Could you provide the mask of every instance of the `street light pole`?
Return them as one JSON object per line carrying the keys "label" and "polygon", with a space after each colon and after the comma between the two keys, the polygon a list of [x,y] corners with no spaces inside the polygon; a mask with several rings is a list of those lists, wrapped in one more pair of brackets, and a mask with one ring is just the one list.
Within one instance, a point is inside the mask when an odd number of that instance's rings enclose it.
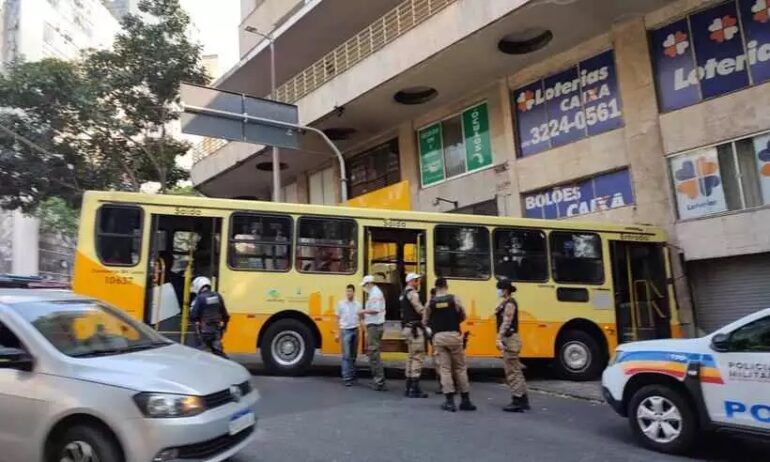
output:
{"label": "street light pole", "polygon": [[[271,99],[276,99],[276,68],[275,43],[273,37],[269,34],[264,34],[252,26],[248,26],[243,29],[247,32],[252,33],[268,40],[270,57],[270,73]],[[272,167],[273,189],[272,197],[274,202],[281,202],[280,152],[278,147],[272,145]]]}

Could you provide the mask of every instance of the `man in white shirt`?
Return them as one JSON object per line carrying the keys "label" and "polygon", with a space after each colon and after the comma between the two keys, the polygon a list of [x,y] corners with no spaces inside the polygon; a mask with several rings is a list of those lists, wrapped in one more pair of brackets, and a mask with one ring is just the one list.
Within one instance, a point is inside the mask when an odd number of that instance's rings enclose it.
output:
{"label": "man in white shirt", "polygon": [[346,289],[346,298],[342,300],[337,304],[336,313],[339,331],[335,333],[335,340],[338,341],[342,340],[342,351],[343,355],[341,368],[342,378],[346,387],[352,386],[355,381],[355,363],[357,354],[358,338],[358,326],[361,310],[361,304],[355,300],[355,285],[349,284]]}
{"label": "man in white shirt", "polygon": [[377,391],[386,391],[384,368],[381,361],[380,354],[380,346],[384,330],[386,308],[386,304],[384,296],[381,290],[375,285],[373,276],[367,275],[363,279],[361,284],[365,292],[367,292],[367,300],[363,311],[366,328],[367,342],[367,349],[373,382],[373,388]]}

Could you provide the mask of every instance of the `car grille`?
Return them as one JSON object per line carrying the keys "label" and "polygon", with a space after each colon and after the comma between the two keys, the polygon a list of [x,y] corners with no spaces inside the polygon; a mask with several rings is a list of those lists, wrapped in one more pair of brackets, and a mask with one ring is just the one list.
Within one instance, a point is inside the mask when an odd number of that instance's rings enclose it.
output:
{"label": "car grille", "polygon": [[[202,397],[206,405],[206,409],[212,409],[234,401],[234,400],[229,389],[219,391]],[[252,386],[248,380],[236,386],[240,388],[242,396],[247,396],[252,390]]]}
{"label": "car grille", "polygon": [[176,448],[178,452],[177,459],[203,459],[211,457],[228,450],[242,442],[250,436],[254,430],[254,425],[234,435],[224,435],[204,442],[178,447]]}

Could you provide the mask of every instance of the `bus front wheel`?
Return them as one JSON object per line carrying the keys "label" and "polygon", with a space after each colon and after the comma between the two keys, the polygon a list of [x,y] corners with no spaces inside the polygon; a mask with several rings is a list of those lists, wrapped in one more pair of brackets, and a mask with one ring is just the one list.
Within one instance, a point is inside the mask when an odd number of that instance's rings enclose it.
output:
{"label": "bus front wheel", "polygon": [[299,375],[305,372],[312,362],[316,346],[310,328],[301,321],[294,319],[282,319],[275,322],[268,327],[260,344],[261,355],[268,372],[281,375]]}
{"label": "bus front wheel", "polygon": [[556,357],[554,361],[557,374],[563,379],[579,381],[594,380],[600,374],[604,364],[602,351],[598,342],[593,336],[582,330],[568,330],[560,335],[557,342]]}

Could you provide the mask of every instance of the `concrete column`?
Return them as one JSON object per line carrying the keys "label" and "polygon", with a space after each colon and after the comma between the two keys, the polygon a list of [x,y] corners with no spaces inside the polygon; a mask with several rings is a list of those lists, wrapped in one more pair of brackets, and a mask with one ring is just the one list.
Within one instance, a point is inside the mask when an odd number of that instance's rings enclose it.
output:
{"label": "concrete column", "polygon": [[[612,30],[620,94],[623,106],[625,148],[627,153],[635,197],[634,221],[664,227],[669,235],[669,241],[676,246],[676,238],[674,226],[675,217],[672,194],[670,188],[662,138],[646,27],[643,18],[637,18],[615,24]],[[676,251],[672,251],[672,263],[682,324],[692,324],[692,304],[688,285]]]}
{"label": "concrete column", "polygon": [[413,210],[418,203],[418,197],[420,189],[420,176],[418,154],[418,144],[414,127],[410,121],[401,125],[398,130],[398,135],[399,157],[401,177],[401,181],[409,181],[410,189],[410,200]]}
{"label": "concrete column", "polygon": [[510,101],[510,89],[506,79],[501,79],[498,85],[499,121],[489,123],[494,125],[500,134],[499,139],[496,139],[499,152],[495,154],[496,169],[498,170],[498,181],[496,191],[498,206],[498,211],[501,216],[522,217],[522,205],[519,199],[519,188],[518,177],[515,173],[516,157],[516,148],[514,130],[513,113]]}
{"label": "concrete column", "polygon": [[303,204],[309,203],[309,192],[308,177],[305,171],[298,174],[296,178],[297,192],[297,199],[298,203]]}

